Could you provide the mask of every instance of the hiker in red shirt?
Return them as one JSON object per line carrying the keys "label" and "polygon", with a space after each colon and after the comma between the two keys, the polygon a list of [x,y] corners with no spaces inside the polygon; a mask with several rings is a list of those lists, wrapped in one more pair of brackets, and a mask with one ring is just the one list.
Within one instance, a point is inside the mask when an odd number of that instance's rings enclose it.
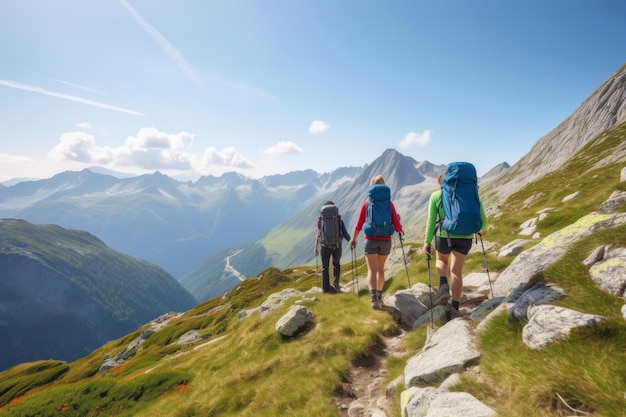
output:
{"label": "hiker in red shirt", "polygon": [[359,215],[349,244],[351,248],[356,248],[356,239],[362,229],[364,230],[364,250],[368,271],[367,276],[371,299],[371,304],[374,309],[383,309],[382,292],[385,282],[384,265],[391,250],[392,236],[394,232],[402,234],[403,230],[400,219],[390,198],[390,191],[381,174],[372,178],[368,192],[368,198],[361,206]]}

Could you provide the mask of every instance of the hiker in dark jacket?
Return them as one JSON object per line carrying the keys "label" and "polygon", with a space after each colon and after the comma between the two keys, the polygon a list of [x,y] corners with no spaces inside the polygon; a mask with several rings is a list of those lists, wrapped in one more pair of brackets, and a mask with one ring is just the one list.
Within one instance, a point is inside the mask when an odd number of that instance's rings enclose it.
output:
{"label": "hiker in dark jacket", "polygon": [[[474,234],[466,235],[457,235],[449,233],[437,224],[438,219],[444,219],[444,210],[442,204],[442,190],[438,189],[432,193],[429,200],[428,215],[423,251],[428,257],[432,255],[431,241],[435,238],[436,258],[436,268],[439,275],[439,286],[438,297],[432,305],[446,305],[452,296],[451,306],[458,312],[463,288],[463,267],[468,254],[472,246]],[[487,219],[481,201],[480,206],[480,215],[482,222],[481,230],[476,233],[483,237],[487,229]],[[443,178],[443,173],[438,176],[438,183],[441,187]],[[451,295],[447,276],[451,279],[452,294]]]}
{"label": "hiker in dark jacket", "polygon": [[[385,281],[385,275],[384,270],[386,260],[391,250],[392,236],[371,236],[365,233],[365,242],[364,251],[368,270],[367,275],[368,282],[371,298],[371,307],[378,310],[384,309],[385,306],[382,299],[382,292]],[[361,206],[359,214],[350,243],[351,248],[356,248],[356,239],[359,233],[365,226],[367,219],[367,210],[368,200],[365,200]],[[392,202],[390,202],[390,216],[394,231],[401,234],[403,230],[399,217]],[[380,175],[376,175],[370,182],[370,187],[377,184],[384,185],[385,183],[384,178]]]}
{"label": "hiker in dark jacket", "polygon": [[[315,240],[314,253],[315,256],[321,255],[322,267],[322,289],[324,293],[334,293],[340,291],[340,261],[342,254],[342,245],[343,239],[350,241],[350,236],[341,217],[337,214],[339,227],[340,227],[338,239],[335,239],[339,242],[328,243],[326,239],[322,236],[322,226],[323,219],[321,215],[316,224],[318,229]],[[331,256],[332,257],[333,273],[334,282],[332,286],[330,284],[330,273],[329,269]],[[325,207],[332,206],[336,213],[339,213],[332,201],[326,201],[322,207],[322,211]]]}

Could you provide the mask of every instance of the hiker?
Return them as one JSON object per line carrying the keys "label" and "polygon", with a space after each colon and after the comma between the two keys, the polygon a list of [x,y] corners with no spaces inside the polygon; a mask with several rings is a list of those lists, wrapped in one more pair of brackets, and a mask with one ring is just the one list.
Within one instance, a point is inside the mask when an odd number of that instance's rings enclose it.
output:
{"label": "hiker", "polygon": [[[399,217],[391,200],[389,187],[385,184],[384,179],[381,175],[377,175],[372,178],[368,192],[368,199],[362,203],[350,244],[351,249],[356,247],[356,239],[363,228],[364,234],[364,251],[368,270],[367,275],[368,285],[370,292],[372,308],[382,310],[385,306],[382,299],[382,292],[385,281],[384,269],[386,260],[391,250],[392,236],[394,232],[401,234],[403,230]],[[380,192],[381,196],[377,197]]]}
{"label": "hiker", "polygon": [[[445,215],[443,200],[443,187],[432,193],[429,200],[428,213],[423,251],[429,258],[432,254],[431,242],[435,236],[436,262],[436,267],[439,277],[439,284],[438,297],[432,306],[446,305],[452,297],[451,307],[458,313],[463,287],[463,266],[473,243],[474,233],[466,234],[455,234],[447,231],[443,226]],[[477,203],[476,216],[480,218],[480,226],[476,226],[476,234],[482,236],[486,233],[487,221],[483,206],[478,196],[477,185],[473,185],[476,187],[475,196]],[[444,181],[445,172],[439,175],[438,183],[441,188]],[[446,315],[449,320],[451,315],[448,309]],[[450,295],[450,284],[453,292]],[[448,282],[448,274],[451,282]]]}
{"label": "hiker", "polygon": [[[322,268],[322,289],[324,293],[334,293],[340,291],[340,259],[342,255],[342,244],[343,239],[350,241],[350,236],[345,225],[339,214],[337,206],[331,201],[326,201],[322,206],[320,210],[320,216],[317,222],[318,231],[316,236],[314,252],[315,257],[321,254]],[[332,257],[333,273],[334,281],[332,287],[330,284],[330,275],[329,270],[331,257]]]}

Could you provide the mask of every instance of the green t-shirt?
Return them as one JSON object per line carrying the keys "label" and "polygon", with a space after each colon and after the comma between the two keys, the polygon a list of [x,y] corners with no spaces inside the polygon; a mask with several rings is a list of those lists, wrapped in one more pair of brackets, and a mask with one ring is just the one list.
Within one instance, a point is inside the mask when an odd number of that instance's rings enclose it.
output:
{"label": "green t-shirt", "polygon": [[[435,235],[443,237],[460,238],[473,238],[475,234],[465,235],[457,235],[449,233],[441,228],[437,227],[437,221],[444,218],[444,210],[441,202],[442,198],[442,192],[440,188],[432,193],[429,200],[427,225],[424,242],[427,244],[432,242]],[[487,231],[487,220],[482,203],[481,201],[480,206],[480,214],[482,222],[481,231]]]}

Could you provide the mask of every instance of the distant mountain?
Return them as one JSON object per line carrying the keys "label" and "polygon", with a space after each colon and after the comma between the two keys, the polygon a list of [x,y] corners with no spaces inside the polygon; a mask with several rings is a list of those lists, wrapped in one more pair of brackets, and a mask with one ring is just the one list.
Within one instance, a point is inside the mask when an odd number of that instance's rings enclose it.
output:
{"label": "distant mountain", "polygon": [[0,217],[20,218],[36,224],[56,224],[67,228],[85,230],[97,236],[113,248],[159,265],[178,278],[189,272],[208,256],[228,248],[254,241],[301,209],[311,198],[346,181],[346,176],[363,168],[342,168],[340,176],[335,180],[333,175],[302,171],[255,180],[236,173],[226,173],[220,177],[208,176],[202,177],[195,182],[181,182],[160,173],[125,178],[95,173],[90,168],[79,172],[67,171],[48,179],[22,182],[9,187],[0,187]]}
{"label": "distant mountain", "polygon": [[[333,188],[327,187],[325,192],[318,194],[296,213],[255,242],[225,250],[208,257],[189,273],[180,279],[181,283],[200,300],[210,299],[237,285],[241,277],[234,274],[233,270],[246,277],[252,277],[271,265],[282,269],[294,265],[315,263],[313,251],[316,230],[315,226],[319,213],[319,209],[325,200],[332,200],[339,207],[342,217],[351,234],[361,204],[366,198],[367,189],[373,176],[381,174],[391,189],[394,204],[401,215],[407,237],[416,237],[422,230],[415,227],[416,219],[425,212],[425,206],[431,192],[437,187],[436,178],[443,169],[444,165],[435,165],[426,161],[420,162],[393,149],[387,149],[384,153],[361,170],[339,169],[332,183],[339,185]],[[363,246],[361,242],[357,248],[360,257]]]}
{"label": "distant mountain", "polygon": [[510,168],[510,165],[506,162],[502,162],[491,169],[480,178],[481,182],[489,181],[490,180],[495,178]]}
{"label": "distant mountain", "polygon": [[114,251],[94,236],[84,231],[69,230],[53,225],[34,225],[22,220],[2,219],[0,223],[0,333],[5,336],[0,338],[0,370],[21,362],[53,358],[69,361],[85,355],[109,340],[116,338],[161,315],[173,311],[185,311],[196,305],[196,300],[169,274],[157,266]]}

